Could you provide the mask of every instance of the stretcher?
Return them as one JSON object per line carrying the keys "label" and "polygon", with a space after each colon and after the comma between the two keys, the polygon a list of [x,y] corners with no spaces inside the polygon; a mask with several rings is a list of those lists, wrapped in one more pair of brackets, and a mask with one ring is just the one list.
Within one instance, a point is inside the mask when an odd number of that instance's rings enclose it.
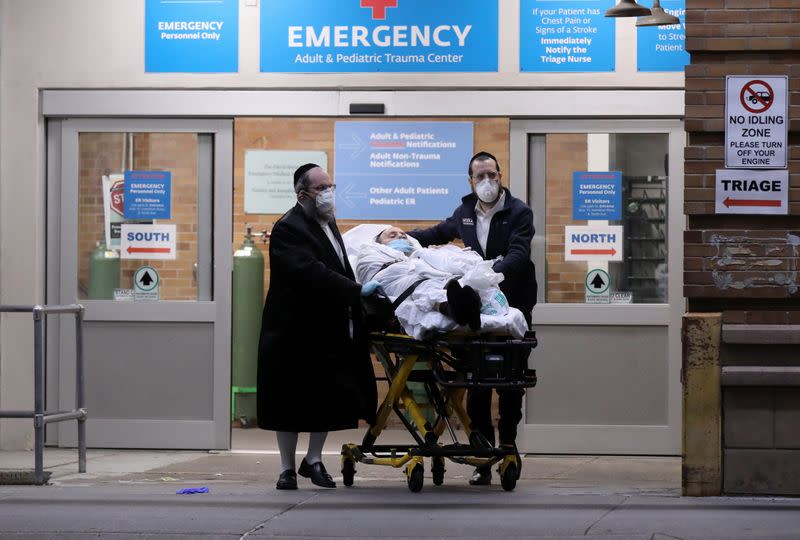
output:
{"label": "stretcher", "polygon": [[[353,486],[357,463],[405,468],[408,487],[413,492],[420,492],[424,482],[424,458],[430,458],[433,483],[440,486],[444,481],[445,459],[474,466],[492,466],[497,464],[503,490],[514,490],[521,471],[521,460],[516,448],[502,445],[494,448],[479,431],[472,431],[470,420],[463,405],[465,394],[470,388],[528,388],[536,386],[536,370],[528,368],[528,357],[537,344],[535,333],[530,331],[521,339],[513,339],[506,335],[445,333],[425,341],[418,341],[404,334],[387,332],[371,332],[370,347],[383,367],[389,386],[388,393],[378,409],[376,423],[368,429],[361,444],[343,444],[341,455],[343,482],[345,486]],[[415,444],[401,445],[381,445],[376,443],[392,412],[396,414],[415,440]],[[469,441],[463,443],[458,440],[451,421],[458,419]],[[411,391],[409,383],[421,384],[425,390],[422,396]],[[432,408],[435,413],[427,418],[422,408]],[[443,442],[445,430],[451,442]]]}

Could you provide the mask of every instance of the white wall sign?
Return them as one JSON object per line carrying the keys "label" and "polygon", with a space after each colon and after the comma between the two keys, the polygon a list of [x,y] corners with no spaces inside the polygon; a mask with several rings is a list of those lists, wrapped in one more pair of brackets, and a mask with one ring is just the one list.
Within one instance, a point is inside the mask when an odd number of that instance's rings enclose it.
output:
{"label": "white wall sign", "polygon": [[622,248],[623,226],[565,226],[565,261],[622,261]]}
{"label": "white wall sign", "polygon": [[716,170],[715,214],[775,214],[784,215],[788,214],[788,170]]}
{"label": "white wall sign", "polygon": [[245,155],[245,174],[244,205],[245,213],[256,214],[283,214],[295,205],[297,201],[293,186],[293,173],[300,166],[306,163],[315,163],[327,170],[327,154],[321,151],[246,150]]}
{"label": "white wall sign", "polygon": [[121,230],[121,247],[120,256],[124,259],[176,259],[176,224],[155,225],[151,224],[133,224],[123,223]]}
{"label": "white wall sign", "polygon": [[725,166],[729,168],[768,169],[787,168],[788,113],[788,76],[775,76],[765,77],[764,76],[726,76],[725,145],[726,149]]}

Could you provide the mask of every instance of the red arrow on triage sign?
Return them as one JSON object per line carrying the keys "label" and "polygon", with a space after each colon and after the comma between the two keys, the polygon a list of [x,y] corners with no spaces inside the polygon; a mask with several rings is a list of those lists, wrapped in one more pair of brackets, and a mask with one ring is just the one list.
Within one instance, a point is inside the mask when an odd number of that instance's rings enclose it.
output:
{"label": "red arrow on triage sign", "polygon": [[723,203],[727,207],[735,206],[746,207],[782,207],[782,200],[768,200],[746,199],[732,199],[727,196]]}
{"label": "red arrow on triage sign", "polygon": [[153,247],[128,247],[127,250],[128,254],[135,253],[170,253],[172,248],[166,247],[161,248]]}
{"label": "red arrow on triage sign", "polygon": [[613,248],[608,249],[571,249],[570,252],[573,255],[614,255],[618,252]]}

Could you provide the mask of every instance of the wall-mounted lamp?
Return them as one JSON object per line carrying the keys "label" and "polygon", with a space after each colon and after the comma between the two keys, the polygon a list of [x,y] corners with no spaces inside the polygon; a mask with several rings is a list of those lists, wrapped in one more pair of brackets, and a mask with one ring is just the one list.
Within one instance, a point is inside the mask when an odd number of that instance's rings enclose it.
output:
{"label": "wall-mounted lamp", "polygon": [[660,5],[660,0],[654,0],[651,10],[651,15],[638,18],[635,26],[656,26],[680,24],[680,19],[666,12]]}
{"label": "wall-mounted lamp", "polygon": [[651,10],[636,3],[636,0],[620,0],[619,4],[609,9],[605,13],[605,17],[642,17],[651,15]]}

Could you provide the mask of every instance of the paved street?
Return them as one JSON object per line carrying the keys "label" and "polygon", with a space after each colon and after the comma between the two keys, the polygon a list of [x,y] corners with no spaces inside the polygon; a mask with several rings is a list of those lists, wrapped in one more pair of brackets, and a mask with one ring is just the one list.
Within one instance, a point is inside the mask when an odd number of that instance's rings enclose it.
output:
{"label": "paved street", "polygon": [[[800,536],[800,499],[756,498],[680,498],[680,459],[673,457],[525,456],[522,478],[514,492],[504,492],[496,478],[492,487],[468,487],[469,467],[448,463],[444,486],[433,486],[429,476],[421,493],[410,493],[401,470],[359,464],[353,488],[341,486],[336,447],[348,434],[329,442],[324,460],[340,487],[322,491],[301,477],[299,491],[282,493],[273,488],[280,462],[274,448],[253,448],[254,442],[240,437],[233,452],[194,452],[90,450],[88,474],[78,475],[75,450],[46,449],[46,465],[53,475],[49,486],[0,486],[0,537],[5,538],[264,538],[490,538],[656,540],[683,539],[742,539],[797,540]],[[0,453],[0,469],[19,468],[32,458],[31,453],[5,452]],[[175,491],[188,487],[209,487],[208,494],[177,495]]]}

